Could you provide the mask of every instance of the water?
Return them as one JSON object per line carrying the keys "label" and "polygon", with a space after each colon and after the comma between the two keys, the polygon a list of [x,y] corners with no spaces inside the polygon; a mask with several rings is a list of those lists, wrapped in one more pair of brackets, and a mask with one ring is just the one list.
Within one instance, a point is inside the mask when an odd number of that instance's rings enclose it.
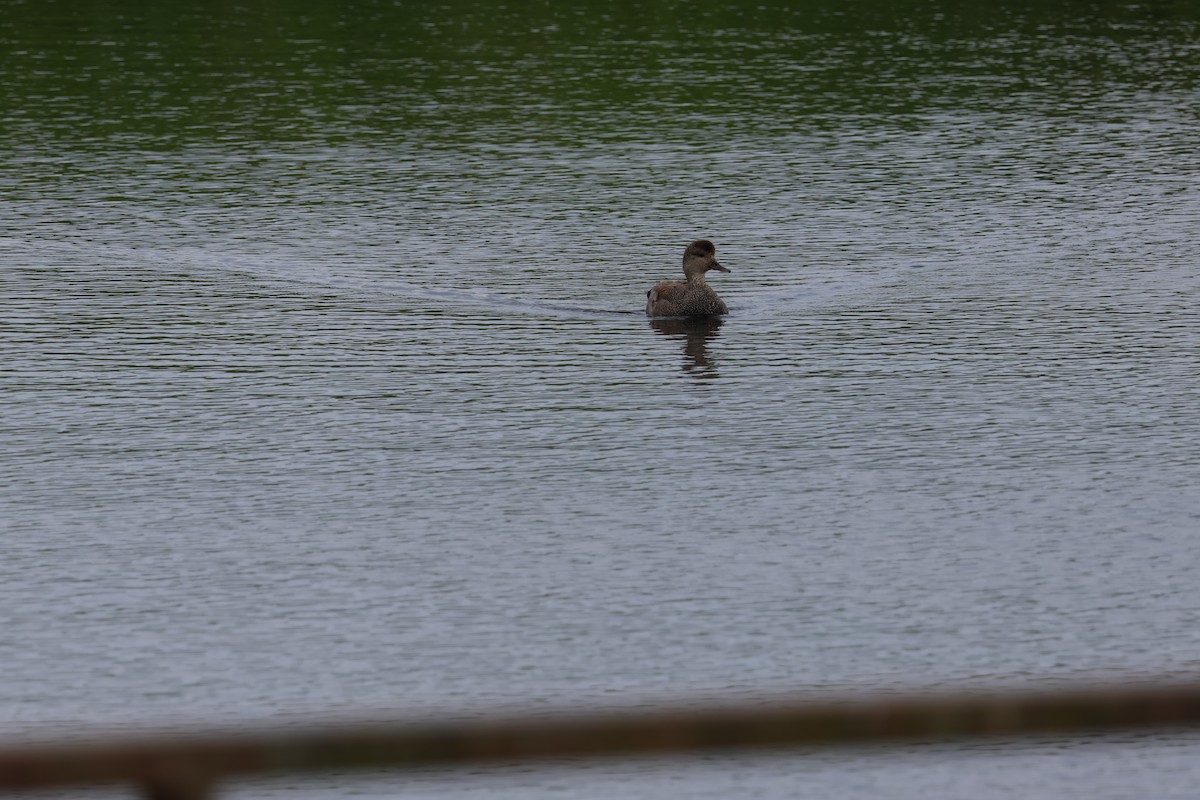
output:
{"label": "water", "polygon": [[[203,4],[185,13],[117,1],[102,14],[80,3],[0,4],[0,299],[0,464],[3,732],[10,738],[132,727],[559,705],[654,703],[683,696],[1060,680],[1133,673],[1193,674],[1200,651],[1193,587],[1200,516],[1200,277],[1199,13],[1189,4],[962,7],[947,3],[663,5],[617,13],[603,7],[330,6],[294,1],[254,10]],[[1179,797],[1196,781],[1194,738],[1168,735],[1089,743],[683,762],[401,778],[243,784],[230,796],[645,796],[874,797]],[[710,237],[731,274],[711,279],[732,310],[720,325],[649,322],[640,309],[651,283],[676,276],[685,243]]]}

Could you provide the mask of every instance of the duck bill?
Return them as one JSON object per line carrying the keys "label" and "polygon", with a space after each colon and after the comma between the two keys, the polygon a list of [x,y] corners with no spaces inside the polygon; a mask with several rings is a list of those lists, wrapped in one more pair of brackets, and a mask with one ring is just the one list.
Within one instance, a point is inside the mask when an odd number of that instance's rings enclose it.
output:
{"label": "duck bill", "polygon": [[726,273],[731,271],[720,264],[714,261],[709,268],[710,269]]}

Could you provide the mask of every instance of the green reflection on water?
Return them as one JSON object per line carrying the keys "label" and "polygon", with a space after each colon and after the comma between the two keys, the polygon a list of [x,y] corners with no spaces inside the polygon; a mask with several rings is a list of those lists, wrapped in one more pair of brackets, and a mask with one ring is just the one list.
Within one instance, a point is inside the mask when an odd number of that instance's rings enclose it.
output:
{"label": "green reflection on water", "polygon": [[1198,85],[1200,50],[1195,46],[1200,4],[1187,2],[1117,3],[807,2],[509,3],[400,4],[307,2],[209,3],[182,9],[139,2],[0,2],[0,109],[8,148],[167,148],[196,143],[225,146],[305,140],[336,145],[397,139],[442,143],[649,136],[660,141],[720,129],[785,130],[798,125],[822,126],[831,115],[868,114],[895,120],[939,109],[982,109],[1034,102],[1068,114],[1116,91],[1178,93],[1182,102]]}

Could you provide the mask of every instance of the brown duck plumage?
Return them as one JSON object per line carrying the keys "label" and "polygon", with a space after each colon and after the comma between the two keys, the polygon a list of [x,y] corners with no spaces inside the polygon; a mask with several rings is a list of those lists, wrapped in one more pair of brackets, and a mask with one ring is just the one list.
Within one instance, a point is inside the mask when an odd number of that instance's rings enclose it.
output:
{"label": "brown duck plumage", "polygon": [[683,258],[683,269],[686,281],[662,281],[647,292],[646,313],[651,316],[714,316],[727,314],[728,310],[725,304],[706,282],[705,274],[709,269],[727,273],[731,271],[717,263],[714,244],[707,240],[696,240],[686,248]]}

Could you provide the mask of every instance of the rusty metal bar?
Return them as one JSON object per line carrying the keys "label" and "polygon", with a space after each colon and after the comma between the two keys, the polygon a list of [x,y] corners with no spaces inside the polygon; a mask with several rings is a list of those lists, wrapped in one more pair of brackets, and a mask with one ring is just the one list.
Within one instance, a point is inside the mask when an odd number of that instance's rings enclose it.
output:
{"label": "rusty metal bar", "polygon": [[1081,734],[1113,730],[1200,725],[1200,684],[1153,686],[1116,686],[1016,693],[915,694],[906,698],[849,698],[797,703],[782,699],[754,706],[522,716],[459,722],[400,725],[369,724],[295,732],[281,731],[215,733],[174,738],[125,738],[88,744],[0,748],[0,790],[128,783],[142,788],[145,797],[160,800],[202,800],[220,780],[253,775],[362,769],[411,769],[468,764],[525,762],[584,757],[684,754],[735,748],[801,748],[1049,734]]}

